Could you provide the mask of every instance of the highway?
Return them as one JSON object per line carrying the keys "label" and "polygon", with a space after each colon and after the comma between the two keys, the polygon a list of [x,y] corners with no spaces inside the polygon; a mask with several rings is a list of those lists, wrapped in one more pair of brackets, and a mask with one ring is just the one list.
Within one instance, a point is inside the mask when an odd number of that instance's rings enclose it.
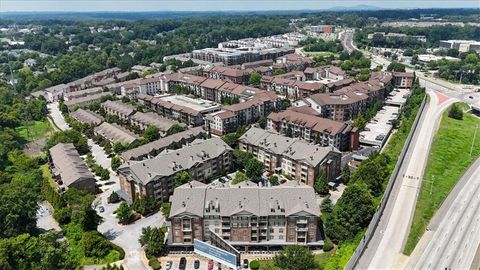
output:
{"label": "highway", "polygon": [[340,38],[343,48],[349,53],[353,52],[351,51],[358,49],[354,46],[353,41],[353,30],[346,30],[340,33]]}
{"label": "highway", "polygon": [[408,235],[415,208],[417,198],[421,185],[424,169],[428,160],[431,142],[432,140],[443,112],[446,108],[456,100],[434,91],[427,84],[427,92],[430,96],[430,100],[422,115],[417,129],[415,133],[398,177],[395,182],[391,196],[388,201],[384,212],[380,219],[377,229],[361,257],[356,268],[361,269],[392,269],[398,267],[398,259],[402,251]]}
{"label": "highway", "polygon": [[[411,269],[471,269],[477,249],[480,244],[480,157],[470,168],[465,174],[439,210],[429,226],[429,235],[425,235],[422,239],[427,238],[428,245],[418,245],[406,268]],[[415,256],[415,253],[421,253],[421,256]]]}

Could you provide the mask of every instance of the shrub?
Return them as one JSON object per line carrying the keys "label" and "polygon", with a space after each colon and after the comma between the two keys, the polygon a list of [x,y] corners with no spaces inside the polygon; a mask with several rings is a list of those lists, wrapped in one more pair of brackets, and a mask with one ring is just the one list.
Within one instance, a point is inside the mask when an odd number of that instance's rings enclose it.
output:
{"label": "shrub", "polygon": [[249,266],[251,270],[256,270],[260,268],[260,262],[258,260],[255,260],[251,261]]}
{"label": "shrub", "polygon": [[448,116],[451,118],[459,120],[463,120],[463,112],[459,105],[456,103],[452,105],[448,113]]}
{"label": "shrub", "polygon": [[88,257],[95,257],[100,258],[104,257],[109,253],[112,248],[112,247],[108,240],[104,238],[101,234],[96,231],[88,231],[83,234],[82,240],[82,244],[84,248],[85,255]]}
{"label": "shrub", "polygon": [[116,203],[120,201],[120,197],[119,196],[114,190],[111,195],[108,197],[107,202],[110,203]]}
{"label": "shrub", "polygon": [[330,239],[326,238],[324,242],[323,249],[324,252],[327,252],[333,249],[334,246],[333,245],[332,241]]}

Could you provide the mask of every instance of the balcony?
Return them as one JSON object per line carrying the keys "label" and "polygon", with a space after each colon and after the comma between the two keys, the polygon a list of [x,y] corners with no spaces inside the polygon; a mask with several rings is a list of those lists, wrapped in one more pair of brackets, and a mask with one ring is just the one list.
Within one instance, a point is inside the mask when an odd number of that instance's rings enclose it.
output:
{"label": "balcony", "polygon": [[309,222],[305,219],[298,219],[297,222],[297,224],[306,224]]}

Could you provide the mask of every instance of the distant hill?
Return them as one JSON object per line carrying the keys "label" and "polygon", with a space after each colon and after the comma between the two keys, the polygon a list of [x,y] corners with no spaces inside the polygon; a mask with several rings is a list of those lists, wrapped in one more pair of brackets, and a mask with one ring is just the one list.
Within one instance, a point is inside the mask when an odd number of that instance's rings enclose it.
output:
{"label": "distant hill", "polygon": [[338,6],[327,9],[327,10],[332,11],[373,11],[385,9],[376,6],[368,5],[357,5],[355,6],[349,6],[351,7],[343,6]]}

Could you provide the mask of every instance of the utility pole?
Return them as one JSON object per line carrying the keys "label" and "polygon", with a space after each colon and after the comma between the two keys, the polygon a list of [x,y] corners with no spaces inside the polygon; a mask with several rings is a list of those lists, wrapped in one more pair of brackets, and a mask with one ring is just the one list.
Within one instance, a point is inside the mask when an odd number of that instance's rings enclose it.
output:
{"label": "utility pole", "polygon": [[470,152],[470,156],[472,156],[473,150],[474,145],[475,141],[478,128],[478,124],[477,123],[474,134],[472,141]]}

